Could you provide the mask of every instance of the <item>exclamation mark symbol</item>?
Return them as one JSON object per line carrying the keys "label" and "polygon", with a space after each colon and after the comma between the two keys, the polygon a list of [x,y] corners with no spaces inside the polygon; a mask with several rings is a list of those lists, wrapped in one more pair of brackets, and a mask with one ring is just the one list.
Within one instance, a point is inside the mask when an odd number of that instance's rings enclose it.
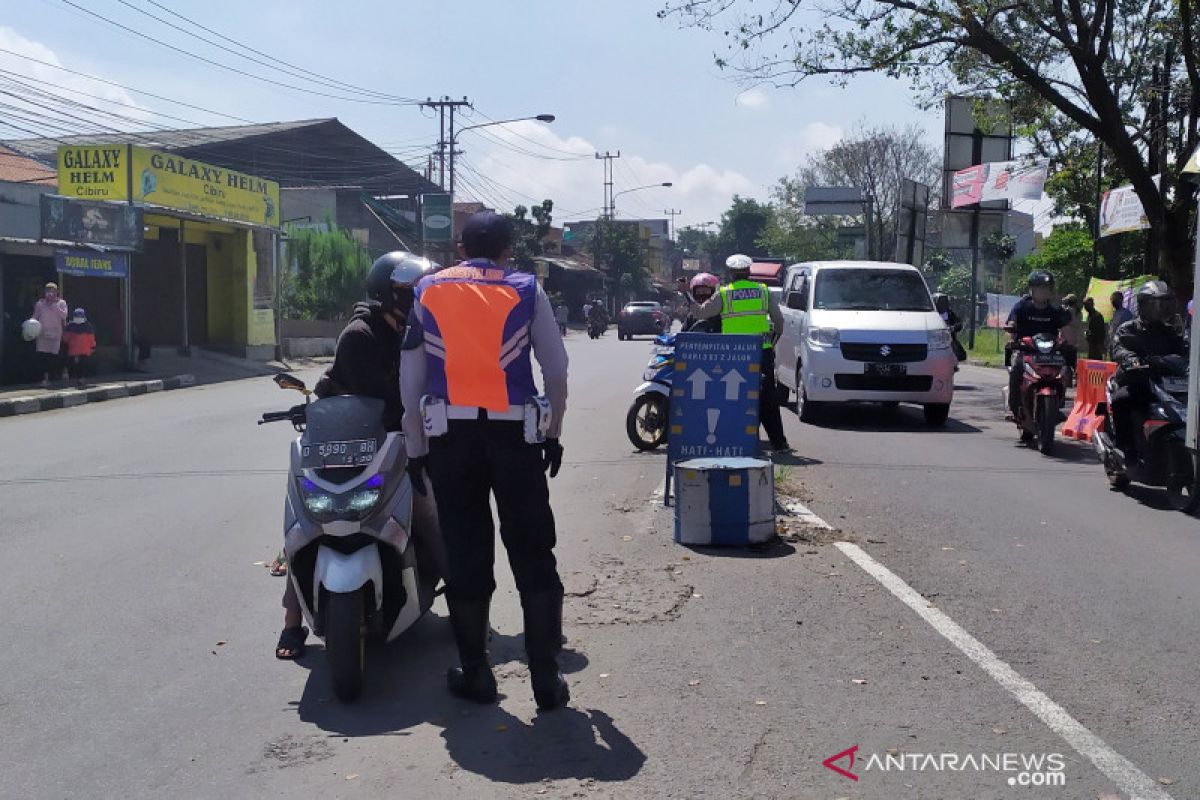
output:
{"label": "exclamation mark symbol", "polygon": [[707,409],[708,434],[706,440],[709,445],[715,444],[717,440],[715,433],[720,414],[720,409]]}

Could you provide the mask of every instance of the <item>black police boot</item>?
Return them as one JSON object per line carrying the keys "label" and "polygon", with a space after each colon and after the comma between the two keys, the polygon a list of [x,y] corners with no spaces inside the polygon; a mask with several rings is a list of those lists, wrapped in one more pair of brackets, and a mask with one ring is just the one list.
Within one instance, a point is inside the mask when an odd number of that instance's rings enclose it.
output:
{"label": "black police boot", "polygon": [[561,589],[522,596],[526,650],[531,674],[531,682],[536,703],[540,710],[549,711],[566,705],[570,698],[569,688],[558,667],[557,658],[561,649],[563,596]]}
{"label": "black police boot", "polygon": [[456,696],[476,702],[486,704],[495,702],[497,698],[497,684],[488,662],[486,646],[489,632],[489,600],[479,601],[451,600],[447,598],[451,624],[462,666],[447,670],[447,685],[450,692]]}

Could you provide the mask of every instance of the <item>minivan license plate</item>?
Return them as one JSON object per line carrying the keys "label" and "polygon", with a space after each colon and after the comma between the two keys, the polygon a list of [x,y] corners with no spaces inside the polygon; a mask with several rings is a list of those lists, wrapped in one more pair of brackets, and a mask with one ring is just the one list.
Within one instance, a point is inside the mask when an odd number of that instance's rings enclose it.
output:
{"label": "minivan license plate", "polygon": [[377,441],[373,439],[360,439],[356,440],[335,441],[302,445],[302,468],[347,467],[363,466],[369,464],[374,458],[377,448]]}
{"label": "minivan license plate", "polygon": [[902,363],[865,363],[864,374],[870,375],[887,376],[905,376],[907,373],[907,365]]}

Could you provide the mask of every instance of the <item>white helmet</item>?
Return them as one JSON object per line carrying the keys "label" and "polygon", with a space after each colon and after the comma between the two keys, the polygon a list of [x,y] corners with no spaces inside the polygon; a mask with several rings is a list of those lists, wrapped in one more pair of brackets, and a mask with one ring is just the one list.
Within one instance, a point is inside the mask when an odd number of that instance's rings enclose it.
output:
{"label": "white helmet", "polygon": [[24,321],[21,326],[22,336],[25,341],[33,341],[41,335],[42,330],[42,326],[39,320],[31,318]]}
{"label": "white helmet", "polygon": [[726,268],[730,271],[749,271],[753,263],[753,259],[749,256],[744,254],[735,254],[728,257],[726,261]]}

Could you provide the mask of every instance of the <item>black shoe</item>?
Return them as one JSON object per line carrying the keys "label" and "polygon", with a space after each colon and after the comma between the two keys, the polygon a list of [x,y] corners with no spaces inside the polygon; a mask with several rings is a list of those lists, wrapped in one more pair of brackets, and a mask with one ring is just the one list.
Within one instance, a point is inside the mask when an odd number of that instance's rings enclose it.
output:
{"label": "black shoe", "polygon": [[561,649],[563,592],[559,589],[535,594],[521,596],[524,615],[525,641],[531,676],[531,682],[535,700],[540,710],[549,711],[566,705],[570,699],[569,688],[558,667],[557,658]]}
{"label": "black shoe", "polygon": [[453,600],[447,597],[451,624],[462,666],[447,670],[447,685],[450,692],[456,696],[483,704],[494,703],[497,697],[497,685],[488,662],[486,646],[490,629],[489,622],[490,601],[471,601]]}

